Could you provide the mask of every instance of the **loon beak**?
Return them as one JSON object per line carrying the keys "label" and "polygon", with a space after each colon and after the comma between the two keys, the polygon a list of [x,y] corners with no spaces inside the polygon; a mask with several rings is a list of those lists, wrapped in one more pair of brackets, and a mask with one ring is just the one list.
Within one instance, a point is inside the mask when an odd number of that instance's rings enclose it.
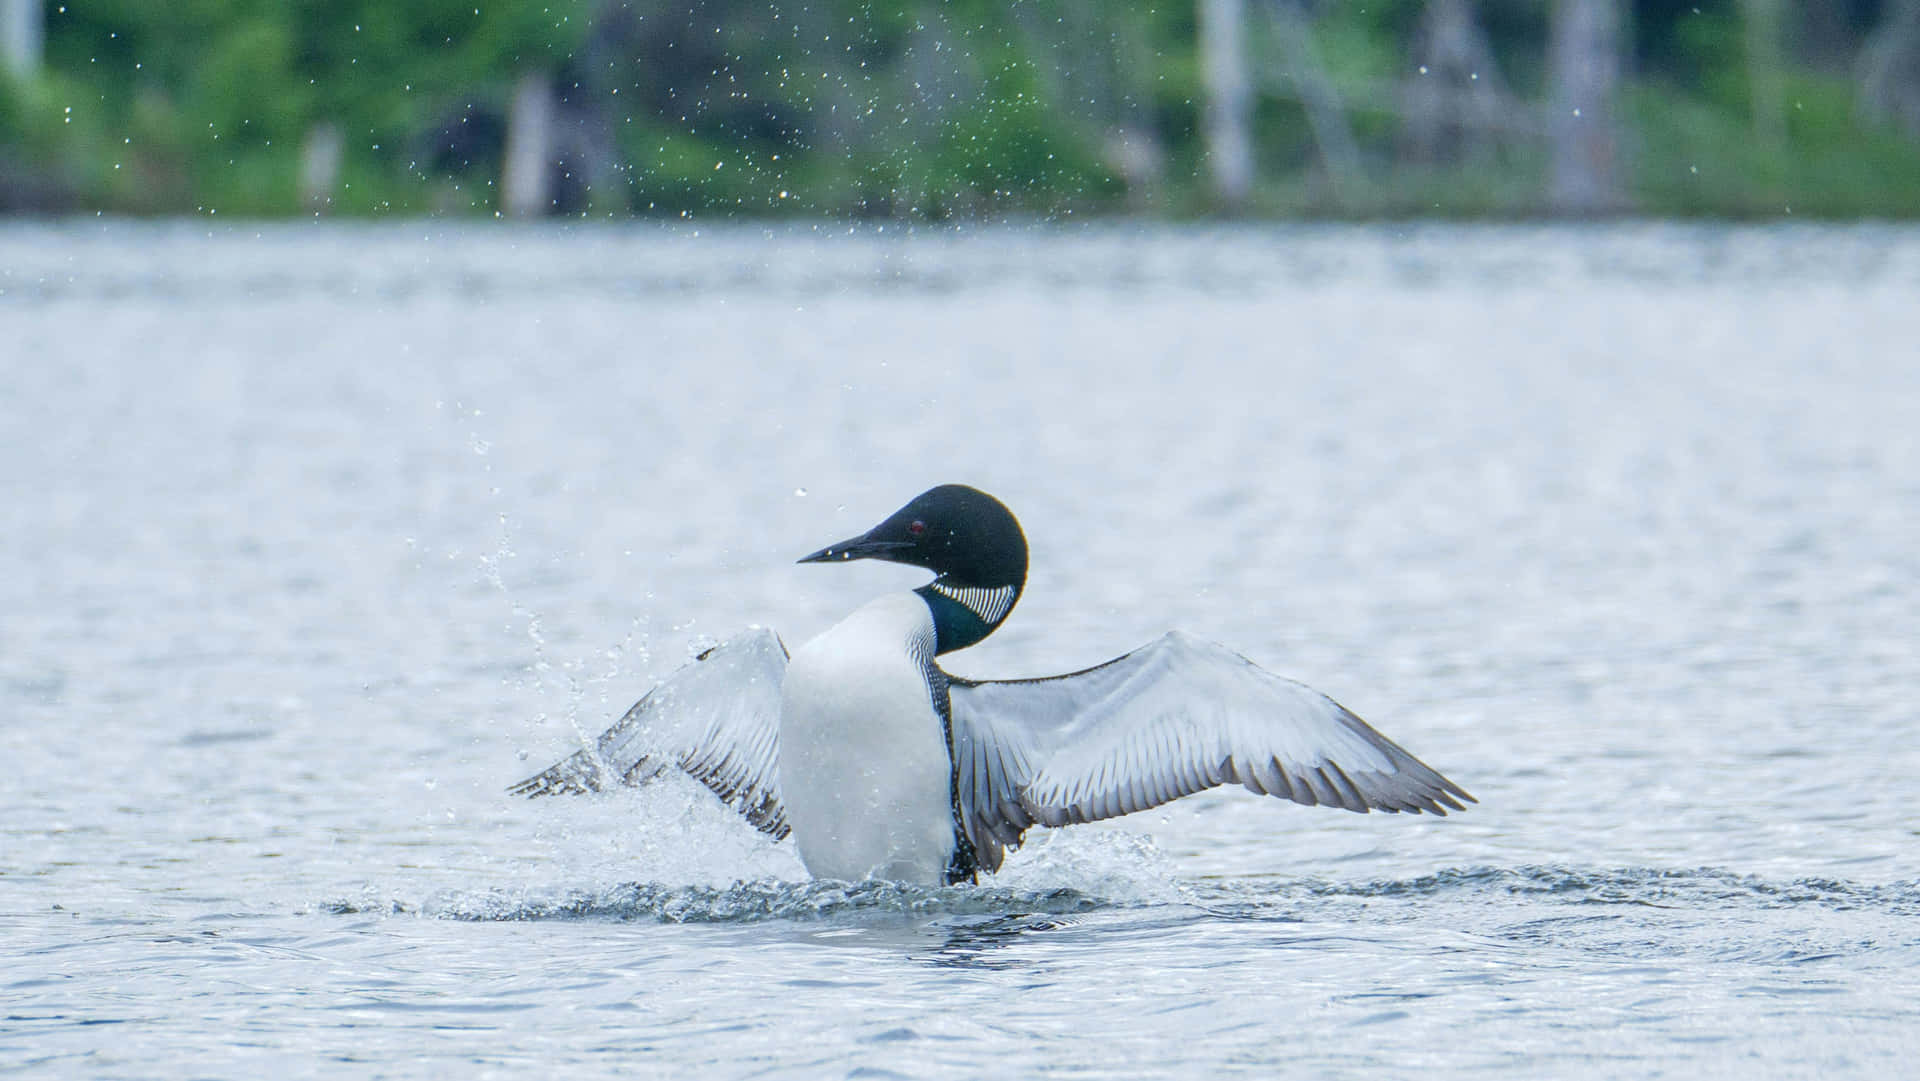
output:
{"label": "loon beak", "polygon": [[799,559],[797,563],[830,562],[873,558],[888,559],[895,553],[915,548],[913,542],[872,540],[866,535],[861,535],[826,547]]}

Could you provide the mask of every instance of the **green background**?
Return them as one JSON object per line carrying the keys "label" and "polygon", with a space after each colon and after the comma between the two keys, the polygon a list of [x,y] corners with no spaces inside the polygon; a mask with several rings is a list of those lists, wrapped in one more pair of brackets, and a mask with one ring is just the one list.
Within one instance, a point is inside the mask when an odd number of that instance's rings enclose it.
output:
{"label": "green background", "polygon": [[[316,124],[336,125],[344,155],[327,214],[496,214],[512,89],[528,73],[553,80],[561,129],[592,149],[555,158],[555,212],[591,216],[854,216],[917,220],[1141,214],[1176,218],[1210,214],[1194,4],[1062,2],[621,2],[617,0],[166,0],[96,0],[47,5],[44,62],[34,78],[0,80],[0,211],[284,216],[316,214],[301,193],[301,148]],[[1778,4],[1772,55],[1754,58],[1749,5],[1642,2],[1628,6],[1617,117],[1627,212],[1651,215],[1905,217],[1920,213],[1920,137],[1861,108],[1861,56],[1899,0]],[[1256,185],[1247,214],[1304,217],[1521,217],[1545,214],[1546,141],[1539,136],[1458,139],[1439,154],[1411,152],[1396,94],[1416,73],[1423,0],[1299,5],[1312,53],[1341,98],[1363,170],[1335,185],[1320,166],[1313,132],[1262,4],[1250,5],[1247,42],[1253,84]],[[1482,0],[1473,9],[1496,62],[1488,76],[1530,109],[1547,99],[1550,3]],[[1126,177],[1113,148],[1120,129],[1153,148],[1152,170]],[[1773,114],[1753,100],[1758,63],[1774,81]]]}

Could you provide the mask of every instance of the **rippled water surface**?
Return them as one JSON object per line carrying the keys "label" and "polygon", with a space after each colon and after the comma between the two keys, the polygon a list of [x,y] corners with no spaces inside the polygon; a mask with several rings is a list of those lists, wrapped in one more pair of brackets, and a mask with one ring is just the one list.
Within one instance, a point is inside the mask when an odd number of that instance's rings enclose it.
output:
{"label": "rippled water surface", "polygon": [[[1920,1050],[1920,232],[1896,229],[1473,228],[962,232],[159,226],[87,223],[0,231],[0,1067],[42,1077],[850,1076],[1892,1077]],[[1448,820],[1327,812],[1220,790],[1126,820],[1034,837],[998,877],[970,890],[806,882],[789,846],[771,846],[688,781],[574,801],[517,802],[503,788],[578,746],[693,650],[752,622],[801,641],[876,592],[919,584],[910,568],[791,564],[949,479],[991,489],[1020,513],[1035,551],[1028,593],[1006,629],[948,666],[976,678],[1083,668],[1181,626],[1331,693],[1483,801]]]}

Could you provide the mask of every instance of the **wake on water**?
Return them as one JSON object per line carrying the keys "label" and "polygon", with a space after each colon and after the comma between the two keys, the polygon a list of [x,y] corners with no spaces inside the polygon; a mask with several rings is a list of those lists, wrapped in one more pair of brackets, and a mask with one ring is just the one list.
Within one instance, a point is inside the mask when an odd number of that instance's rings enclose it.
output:
{"label": "wake on water", "polygon": [[[744,880],[718,886],[629,882],[604,887],[451,889],[415,903],[373,896],[330,901],[319,907],[326,912],[481,922],[557,920],[734,925],[773,921],[865,925],[906,918],[966,930],[1014,934],[1059,927],[1097,913],[1178,925],[1211,919],[1297,925],[1300,948],[1325,948],[1327,938],[1404,939],[1440,948],[1458,939],[1583,955],[1613,963],[1668,963],[1691,957],[1721,962],[1802,965],[1920,948],[1911,920],[1920,913],[1920,882],[1873,885],[1814,879],[1779,881],[1713,869],[1535,867],[1458,868],[1410,878],[1348,882],[1320,880],[1191,882],[1143,891],[1126,887],[1122,875],[1076,884],[924,887],[892,882]],[[1132,845],[1112,845],[1073,855],[1082,863],[1114,858],[1141,867]]]}
{"label": "wake on water", "polygon": [[972,916],[1016,913],[1066,915],[1097,910],[1182,905],[1190,900],[1173,867],[1149,838],[1115,830],[1037,831],[999,875],[984,876],[978,886],[927,887],[895,882],[838,882],[808,879],[789,841],[772,843],[690,777],[668,773],[645,785],[586,796],[470,807],[464,817],[503,826],[532,825],[524,837],[479,837],[479,852],[459,852],[450,842],[445,853],[450,864],[504,866],[512,881],[466,886],[440,878],[437,889],[410,890],[405,882],[372,883],[355,895],[325,899],[313,907],[337,914],[413,916],[467,921],[606,920],[675,923],[735,923],[867,915]]}
{"label": "wake on water", "polygon": [[1070,915],[1117,907],[1121,904],[1066,887],[1045,892],[987,886],[925,887],[886,881],[865,882],[754,880],[722,887],[628,883],[596,890],[494,890],[444,894],[415,909],[403,902],[334,901],[323,907],[340,915],[367,912],[420,915],[467,921],[530,921],[560,919],[595,919],[673,923],[749,923],[770,920],[815,920],[851,915],[971,916],[976,915]]}
{"label": "wake on water", "polygon": [[[317,907],[336,914],[412,915],[466,921],[522,921],[581,919],[675,923],[748,923],[769,920],[814,920],[850,916],[894,916],[1069,915],[1111,909],[1180,906],[1191,901],[1150,839],[1119,832],[1099,832],[1081,836],[1043,835],[1027,845],[1027,859],[978,885],[931,887],[888,881],[799,880],[763,874],[771,860],[751,860],[733,867],[762,873],[725,882],[687,880],[712,877],[681,862],[657,868],[670,880],[595,886],[534,885],[443,890],[421,900],[408,900],[369,889],[357,897],[328,900]],[[696,845],[681,852],[682,859],[703,849]],[[724,847],[704,849],[709,860]],[[595,871],[611,870],[603,862]]]}
{"label": "wake on water", "polygon": [[1784,943],[1774,934],[1752,948],[1779,956],[1824,956],[1844,928],[1826,921],[1842,912],[1871,921],[1844,951],[1886,945],[1920,946],[1920,932],[1905,933],[1906,921],[1920,914],[1920,882],[1865,884],[1836,879],[1772,879],[1715,868],[1589,867],[1550,865],[1456,867],[1410,877],[1369,879],[1186,877],[1147,837],[1109,828],[1036,833],[1003,871],[976,886],[924,887],[892,882],[807,881],[787,842],[772,845],[689,779],[668,777],[644,788],[534,805],[535,839],[548,851],[511,885],[456,886],[411,899],[370,886],[358,896],[326,900],[315,907],[331,913],[409,916],[466,921],[597,920],[705,924],[893,918],[1064,916],[1118,910],[1158,910],[1170,916],[1285,922],[1349,921],[1377,925],[1445,920],[1464,931],[1505,939],[1560,936],[1568,925],[1690,920],[1729,925],[1769,912],[1798,911],[1787,923],[1821,931],[1804,944]]}

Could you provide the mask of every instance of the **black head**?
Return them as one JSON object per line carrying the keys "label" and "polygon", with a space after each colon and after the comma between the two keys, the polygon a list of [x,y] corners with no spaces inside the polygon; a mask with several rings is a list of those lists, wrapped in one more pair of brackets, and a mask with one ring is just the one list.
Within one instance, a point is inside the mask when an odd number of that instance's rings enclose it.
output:
{"label": "black head", "polygon": [[875,559],[926,567],[954,586],[989,588],[1024,585],[1028,553],[1023,531],[1010,511],[994,497],[969,486],[950,484],[927,490],[863,535],[834,544],[802,558],[799,563]]}
{"label": "black head", "polygon": [[922,493],[868,532],[827,547],[800,559],[802,563],[876,559],[925,567],[937,574],[936,581],[918,591],[934,612],[940,652],[961,648],[985,637],[1007,617],[1025,581],[1028,559],[1026,539],[1014,515],[994,497],[969,486],[948,484]]}

